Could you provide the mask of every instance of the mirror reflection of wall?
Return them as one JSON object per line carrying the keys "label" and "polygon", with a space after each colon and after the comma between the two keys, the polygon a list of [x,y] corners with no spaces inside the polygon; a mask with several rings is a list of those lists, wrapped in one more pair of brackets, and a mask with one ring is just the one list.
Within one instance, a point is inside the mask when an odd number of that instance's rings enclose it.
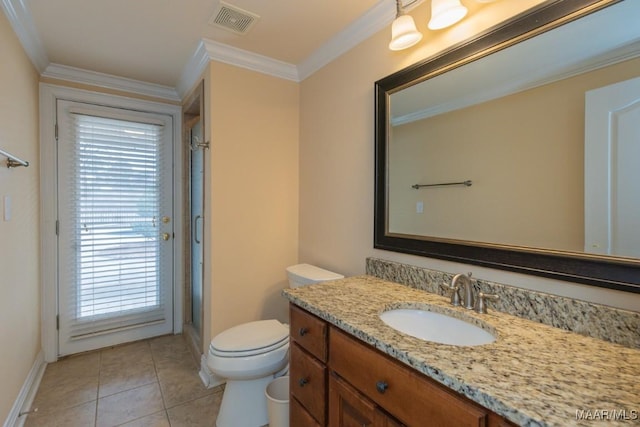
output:
{"label": "mirror reflection of wall", "polygon": [[[585,92],[640,75],[640,59],[636,58],[604,68],[473,106],[420,120],[394,126],[390,129],[389,156],[389,233],[393,233],[581,252],[585,249],[584,144]],[[473,180],[471,187],[460,186],[413,189],[411,185],[462,181]],[[615,253],[622,256],[638,254]],[[423,212],[419,213],[420,202]]]}

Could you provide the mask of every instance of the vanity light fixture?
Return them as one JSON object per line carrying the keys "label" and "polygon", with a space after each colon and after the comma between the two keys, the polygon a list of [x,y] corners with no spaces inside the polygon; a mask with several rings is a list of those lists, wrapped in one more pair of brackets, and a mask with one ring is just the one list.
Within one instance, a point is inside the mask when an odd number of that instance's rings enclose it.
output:
{"label": "vanity light fixture", "polygon": [[392,24],[392,38],[389,44],[389,49],[394,51],[406,49],[414,45],[420,41],[423,36],[417,29],[413,18],[409,15],[404,14],[402,3],[402,0],[396,0],[397,11],[396,18]]}
{"label": "vanity light fixture", "polygon": [[432,30],[437,30],[445,28],[456,23],[466,16],[468,9],[461,4],[460,0],[432,0],[431,7],[431,18],[428,24],[428,28]]}

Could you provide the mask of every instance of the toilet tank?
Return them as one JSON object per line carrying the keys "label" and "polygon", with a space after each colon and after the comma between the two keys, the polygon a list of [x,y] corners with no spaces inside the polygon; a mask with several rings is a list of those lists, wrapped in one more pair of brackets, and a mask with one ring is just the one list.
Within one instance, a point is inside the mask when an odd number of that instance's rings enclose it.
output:
{"label": "toilet tank", "polygon": [[344,278],[344,276],[337,273],[326,270],[319,267],[308,264],[298,264],[286,268],[290,287],[293,288],[326,281],[331,280],[335,280]]}

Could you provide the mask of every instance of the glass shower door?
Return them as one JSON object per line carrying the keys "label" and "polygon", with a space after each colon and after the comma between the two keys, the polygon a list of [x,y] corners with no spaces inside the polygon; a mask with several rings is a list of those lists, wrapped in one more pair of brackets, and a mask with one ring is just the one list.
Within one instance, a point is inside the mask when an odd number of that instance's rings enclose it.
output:
{"label": "glass shower door", "polygon": [[204,235],[203,231],[204,185],[204,149],[199,145],[202,141],[202,126],[200,120],[191,129],[190,184],[191,192],[190,196],[191,226],[191,301],[191,323],[197,334],[201,336],[202,326],[202,296],[203,274],[203,241]]}

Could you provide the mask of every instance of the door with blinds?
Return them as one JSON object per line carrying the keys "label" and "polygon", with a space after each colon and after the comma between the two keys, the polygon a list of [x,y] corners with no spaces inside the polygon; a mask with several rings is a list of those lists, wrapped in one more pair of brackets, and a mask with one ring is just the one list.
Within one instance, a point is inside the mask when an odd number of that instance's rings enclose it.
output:
{"label": "door with blinds", "polygon": [[58,142],[58,242],[59,248],[58,271],[59,355],[66,355],[168,333],[173,329],[173,233],[172,120],[170,116],[112,108],[69,101],[57,100]]}

